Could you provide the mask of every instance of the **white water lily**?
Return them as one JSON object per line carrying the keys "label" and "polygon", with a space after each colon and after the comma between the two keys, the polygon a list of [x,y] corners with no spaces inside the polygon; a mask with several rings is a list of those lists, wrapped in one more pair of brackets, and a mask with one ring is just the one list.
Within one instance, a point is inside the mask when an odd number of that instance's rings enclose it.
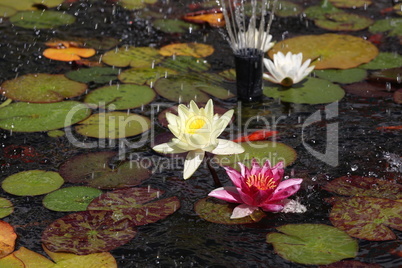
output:
{"label": "white water lily", "polygon": [[308,59],[302,64],[303,53],[293,54],[289,51],[285,56],[281,51],[273,55],[273,61],[265,58],[263,59],[265,66],[270,74],[264,73],[263,77],[268,80],[274,83],[280,84],[284,86],[291,86],[301,81],[308,75],[309,75],[314,68],[314,66],[309,66],[311,61],[312,60]]}
{"label": "white water lily", "polygon": [[191,101],[188,107],[182,104],[178,106],[178,116],[167,112],[166,116],[168,123],[168,127],[175,137],[170,142],[161,144],[153,147],[155,151],[166,154],[173,153],[179,153],[188,152],[184,165],[183,178],[187,179],[195,172],[203,160],[205,152],[209,152],[220,155],[235,154],[244,152],[243,146],[231,141],[217,138],[224,130],[229,123],[233,115],[234,111],[230,110],[221,116],[214,114],[213,103],[210,99],[204,108],[199,108],[195,102]]}
{"label": "white water lily", "polygon": [[266,32],[260,31],[257,29],[253,27],[249,27],[247,31],[245,32],[239,31],[238,33],[236,42],[233,45],[233,50],[238,50],[247,48],[263,50],[261,51],[266,52],[274,46],[274,42],[271,42],[272,38],[272,35],[271,35]]}

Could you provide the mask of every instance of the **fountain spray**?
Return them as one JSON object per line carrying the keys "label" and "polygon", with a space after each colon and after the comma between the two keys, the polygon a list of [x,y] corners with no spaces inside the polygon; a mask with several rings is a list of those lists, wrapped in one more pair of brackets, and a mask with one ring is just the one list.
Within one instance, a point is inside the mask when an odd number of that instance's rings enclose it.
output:
{"label": "fountain spray", "polygon": [[[237,0],[231,1],[226,5],[224,0],[220,0],[226,24],[227,33],[230,45],[234,53],[236,74],[237,92],[238,100],[245,102],[255,102],[262,99],[263,73],[263,63],[264,53],[274,45],[270,42],[272,37],[269,33],[270,28],[274,15],[273,15],[277,0],[274,1],[270,12],[270,0],[264,0],[260,1],[254,0]],[[245,2],[249,2],[251,6],[251,17],[246,21],[245,8]],[[270,13],[269,19],[266,23],[266,16]],[[259,17],[259,25],[257,29],[257,20]]]}

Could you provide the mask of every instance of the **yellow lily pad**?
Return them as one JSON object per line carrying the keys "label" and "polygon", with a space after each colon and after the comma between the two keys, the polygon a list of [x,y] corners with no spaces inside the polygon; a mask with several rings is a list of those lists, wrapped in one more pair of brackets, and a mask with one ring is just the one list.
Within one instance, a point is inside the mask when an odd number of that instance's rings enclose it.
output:
{"label": "yellow lily pad", "polygon": [[[24,268],[26,267],[22,261],[17,258],[14,254],[11,254],[5,257],[0,259],[0,267],[3,268]],[[41,266],[40,268],[42,268]],[[44,266],[43,268],[45,268]]]}
{"label": "yellow lily pad", "polygon": [[287,39],[277,43],[269,52],[269,56],[272,58],[274,54],[280,51],[285,54],[289,51],[293,53],[303,53],[303,59],[305,60],[309,58],[314,60],[315,69],[346,69],[353,68],[361,64],[369,62],[379,54],[377,47],[370,42],[362,38],[349,35],[339,34],[323,34],[321,35],[305,35]]}
{"label": "yellow lily pad", "polygon": [[159,50],[159,53],[164,56],[171,56],[175,55],[192,56],[197,58],[201,58],[209,56],[214,52],[214,48],[212,46],[204,44],[196,43],[178,43],[174,44],[166,45]]}
{"label": "yellow lily pad", "polygon": [[114,139],[123,138],[133,136],[140,134],[150,129],[151,125],[150,119],[144,116],[139,115],[125,112],[110,112],[108,113],[101,113],[95,114],[91,116],[85,120],[79,123],[79,125],[75,127],[75,130],[82,135],[92,137],[99,138],[103,138]]}
{"label": "yellow lily pad", "polygon": [[372,1],[370,0],[352,0],[354,1],[348,0],[329,0],[333,5],[339,8],[351,8],[366,7],[372,4]]}

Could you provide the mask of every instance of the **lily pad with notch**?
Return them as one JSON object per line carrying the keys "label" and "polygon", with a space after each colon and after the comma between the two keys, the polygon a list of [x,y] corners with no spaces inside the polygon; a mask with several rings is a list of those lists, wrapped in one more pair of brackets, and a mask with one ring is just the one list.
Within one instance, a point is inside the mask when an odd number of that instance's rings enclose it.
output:
{"label": "lily pad with notch", "polygon": [[317,19],[314,21],[316,26],[325,29],[335,31],[357,31],[362,30],[368,27],[374,23],[372,19],[362,15],[353,14],[344,12],[334,13],[326,14],[324,19]]}
{"label": "lily pad with notch", "polygon": [[272,165],[276,164],[280,161],[284,161],[284,166],[290,165],[296,160],[297,154],[295,150],[287,145],[279,142],[267,141],[253,141],[249,142],[244,142],[240,143],[245,150],[242,154],[228,155],[215,155],[212,160],[213,162],[218,164],[222,166],[230,166],[238,170],[241,170],[237,163],[240,162],[249,167],[250,167],[253,159],[256,159],[262,166],[265,161],[269,159]]}
{"label": "lily pad with notch", "polygon": [[72,80],[84,83],[88,83],[93,82],[99,84],[101,84],[108,83],[114,80],[117,80],[117,76],[120,72],[120,69],[107,67],[93,67],[89,68],[84,68],[77,70],[68,72],[64,75],[68,78]]}
{"label": "lily pad with notch", "polygon": [[154,90],[147,86],[135,85],[114,85],[110,86],[107,86],[95,89],[86,95],[84,102],[91,106],[101,107],[105,109],[112,105],[114,110],[124,110],[137,108],[148,104],[153,101],[156,96]]}
{"label": "lily pad with notch", "polygon": [[362,38],[350,35],[327,33],[328,34],[314,35],[304,35],[286,39],[275,44],[273,48],[268,53],[271,58],[279,51],[285,54],[290,51],[294,54],[303,53],[303,60],[310,59],[314,60],[315,69],[347,69],[356,67],[364,63],[370,62],[373,59],[378,55],[378,48],[370,42]]}
{"label": "lily pad with notch", "polygon": [[385,198],[393,200],[398,199],[402,199],[402,185],[400,184],[389,181],[371,177],[364,177],[355,175],[353,176],[343,176],[335,179],[323,186],[323,189],[327,191],[346,196],[363,196],[381,198]]}
{"label": "lily pad with notch", "polygon": [[151,123],[149,118],[144,116],[132,113],[122,112],[106,112],[108,113],[101,112],[103,113],[94,114],[86,119],[79,122],[79,125],[75,126],[75,130],[81,135],[91,137],[103,139],[117,139],[134,136],[141,134],[147,131],[151,128]]}
{"label": "lily pad with notch", "polygon": [[358,82],[364,80],[367,76],[367,71],[359,68],[353,68],[351,69],[339,70],[335,69],[317,70],[313,71],[314,75],[320,78],[333,82],[344,84],[348,84]]}
{"label": "lily pad with notch", "polygon": [[390,228],[402,231],[402,205],[401,201],[392,200],[383,198],[365,197],[356,197],[341,199],[335,202],[329,216],[332,224],[336,227],[346,232],[351,236],[362,239],[373,241],[384,241],[397,239],[396,235]]}
{"label": "lily pad with notch", "polygon": [[11,7],[17,10],[27,10],[32,9],[35,5],[40,4],[46,6],[47,8],[51,8],[56,7],[62,4],[64,0],[20,0],[16,1],[12,0],[2,0],[0,5],[4,6]]}
{"label": "lily pad with notch", "polygon": [[269,243],[273,244],[275,252],[285,259],[297,263],[309,265],[326,265],[344,259],[353,258],[357,255],[358,249],[358,244],[356,240],[352,238],[346,233],[334,227],[322,224],[287,224],[275,228],[281,233],[274,232],[268,233],[266,241]]}
{"label": "lily pad with notch", "polygon": [[106,152],[97,152],[78,155],[71,158],[61,165],[59,169],[59,172],[66,181],[72,183],[79,183],[89,185],[87,186],[103,189],[111,189],[129,187],[138,185],[150,177],[151,173],[149,169],[137,161],[128,161],[120,163],[112,160],[117,156],[117,152],[104,151]]}
{"label": "lily pad with notch", "polygon": [[21,11],[15,14],[9,18],[10,22],[15,25],[23,28],[34,29],[47,29],[54,28],[60,26],[72,24],[75,22],[76,18],[72,15],[65,13],[56,11],[48,10],[37,10],[33,11]]}
{"label": "lily pad with notch", "polygon": [[47,209],[55,211],[61,211],[65,212],[72,211],[85,211],[89,203],[95,198],[102,194],[102,191],[96,188],[89,187],[83,186],[71,186],[73,187],[68,187],[57,190],[46,195],[43,200],[43,204]]}
{"label": "lily pad with notch", "polygon": [[94,199],[88,206],[88,210],[101,210],[112,211],[115,218],[120,220],[124,219],[128,219],[136,226],[138,226],[156,222],[174,213],[180,207],[180,203],[177,197],[170,197],[157,200],[153,200],[163,194],[163,191],[154,189],[147,187],[149,188],[131,188],[121,189],[105,193],[102,195]]}
{"label": "lily pad with notch", "polygon": [[74,101],[62,101],[64,102],[42,104],[21,102],[13,103],[0,109],[0,128],[18,132],[36,132],[53,130],[69,126],[85,119],[92,113],[88,106],[82,103]]}
{"label": "lily pad with notch", "polygon": [[4,179],[1,186],[5,192],[15,195],[20,196],[34,196],[39,195],[46,194],[53,191],[58,189],[64,184],[64,180],[59,173],[53,171],[37,170],[29,170],[27,171],[22,171],[15,174],[11,175]]}
{"label": "lily pad with notch", "polygon": [[134,68],[128,69],[119,74],[118,79],[123,83],[135,84],[142,85],[146,84],[151,86],[158,78],[165,77],[178,74],[178,72],[174,70],[159,66],[152,67]]}
{"label": "lily pad with notch", "polygon": [[259,209],[254,211],[250,216],[245,217],[237,219],[231,219],[230,216],[232,215],[233,209],[239,204],[230,203],[214,198],[203,198],[196,203],[194,207],[195,212],[203,219],[210,222],[221,224],[231,225],[238,224],[249,224],[258,222],[267,215],[266,213]]}
{"label": "lily pad with notch", "polygon": [[263,88],[263,94],[268,97],[281,100],[282,102],[299,103],[313,104],[330,103],[341,100],[345,94],[344,90],[338,85],[336,85],[326,80],[318,78],[308,77],[307,79],[301,82],[290,87],[283,87],[283,86],[270,83],[265,85],[268,85]]}
{"label": "lily pad with notch", "polygon": [[118,49],[112,50],[105,53],[102,57],[102,62],[109,65],[117,67],[151,67],[163,60],[164,57],[160,55],[157,49],[149,47],[141,47],[125,46]]}
{"label": "lily pad with notch", "polygon": [[88,89],[86,84],[74,81],[67,78],[63,75],[42,74],[30,74],[21,76],[14,79],[5,81],[1,86],[0,92],[7,97],[14,100],[35,103],[42,103],[59,102],[67,98],[71,98],[82,94]]}
{"label": "lily pad with notch", "polygon": [[125,244],[135,237],[137,230],[128,219],[118,220],[114,220],[112,211],[93,211],[83,211],[70,214],[56,220],[46,227],[42,235],[42,242],[46,248],[53,252],[64,252],[73,253],[79,255],[85,255],[94,253],[107,252]]}

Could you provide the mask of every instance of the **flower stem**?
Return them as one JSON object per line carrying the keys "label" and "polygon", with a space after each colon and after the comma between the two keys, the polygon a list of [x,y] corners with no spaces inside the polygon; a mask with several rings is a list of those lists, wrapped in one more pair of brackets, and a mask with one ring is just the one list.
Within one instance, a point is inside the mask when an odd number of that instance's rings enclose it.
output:
{"label": "flower stem", "polygon": [[222,187],[222,185],[221,181],[220,181],[215,169],[212,166],[210,162],[211,162],[211,159],[208,155],[206,158],[207,165],[210,172],[214,181],[216,187]]}

